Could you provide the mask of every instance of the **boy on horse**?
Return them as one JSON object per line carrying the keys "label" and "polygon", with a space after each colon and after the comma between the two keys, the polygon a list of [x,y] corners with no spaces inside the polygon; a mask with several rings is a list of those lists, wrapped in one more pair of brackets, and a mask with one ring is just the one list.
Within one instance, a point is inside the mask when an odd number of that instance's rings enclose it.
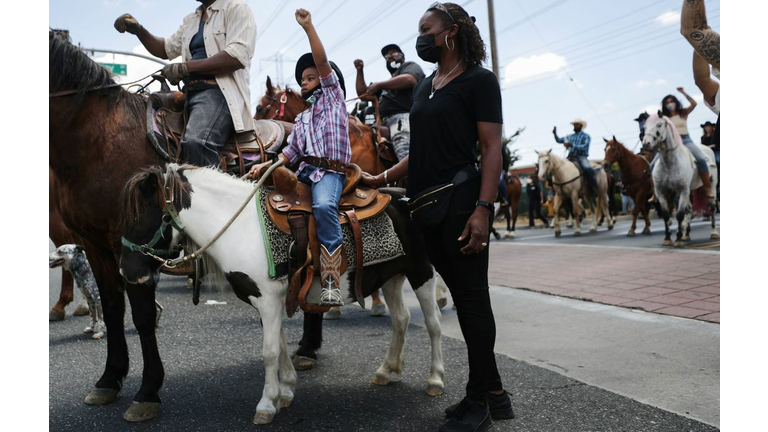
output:
{"label": "boy on horse", "polygon": [[[334,63],[328,61],[324,47],[312,23],[310,13],[304,9],[298,9],[295,13],[296,20],[307,33],[312,52],[305,54],[298,60],[295,71],[295,78],[301,87],[302,95],[312,105],[296,117],[295,126],[286,146],[278,156],[286,166],[301,161],[297,178],[312,188],[313,213],[317,226],[317,234],[321,247],[320,261],[322,290],[320,304],[328,306],[343,306],[340,288],[340,268],[342,264],[342,233],[338,215],[338,205],[346,178],[345,168],[351,159],[351,149],[348,133],[348,115],[345,103],[345,88],[342,74]],[[271,160],[252,167],[247,177],[255,179],[260,176],[261,170],[272,164]]]}
{"label": "boy on horse", "polygon": [[563,144],[569,149],[568,159],[578,164],[587,179],[591,194],[595,194],[598,189],[595,174],[588,160],[589,150],[591,141],[591,137],[583,131],[587,124],[585,120],[577,119],[571,122],[574,128],[574,133],[563,138],[558,137],[556,127],[553,128],[553,132],[556,142]]}
{"label": "boy on horse", "polygon": [[120,33],[126,32],[136,35],[150,54],[162,59],[171,59],[181,56],[183,62],[170,64],[163,68],[161,74],[174,86],[183,81],[189,120],[181,144],[184,158],[187,162],[199,166],[219,165],[220,160],[218,152],[224,146],[232,131],[241,132],[252,131],[254,127],[250,105],[249,81],[251,60],[255,50],[256,27],[251,8],[242,0],[198,0],[201,4],[194,12],[186,16],[178,30],[170,38],[161,38],[153,35],[129,14],[122,15],[113,24]]}

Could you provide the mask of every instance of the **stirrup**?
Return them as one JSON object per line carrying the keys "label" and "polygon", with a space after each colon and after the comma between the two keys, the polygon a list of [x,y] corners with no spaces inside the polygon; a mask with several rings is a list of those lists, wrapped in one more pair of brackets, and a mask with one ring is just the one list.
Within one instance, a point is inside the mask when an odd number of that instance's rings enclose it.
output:
{"label": "stirrup", "polygon": [[320,305],[325,306],[343,306],[344,304],[342,300],[341,293],[339,288],[331,287],[333,288],[322,287],[320,297]]}

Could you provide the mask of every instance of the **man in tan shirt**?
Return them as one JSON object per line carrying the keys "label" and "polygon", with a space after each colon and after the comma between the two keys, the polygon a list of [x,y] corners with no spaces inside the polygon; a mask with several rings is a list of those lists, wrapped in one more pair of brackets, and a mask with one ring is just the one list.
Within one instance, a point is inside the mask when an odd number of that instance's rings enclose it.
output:
{"label": "man in tan shirt", "polygon": [[254,53],[256,34],[256,27],[251,8],[242,0],[198,0],[201,4],[194,12],[186,16],[178,30],[168,38],[154,36],[129,14],[122,15],[115,22],[115,27],[120,33],[128,32],[137,36],[143,45],[152,55],[164,59],[173,59],[181,55],[182,62],[168,65],[161,72],[173,86],[183,81],[187,99],[188,123],[182,143],[183,156],[187,162],[200,166],[219,165],[218,151],[223,147],[232,131],[241,132],[254,130],[250,105],[249,74],[251,59]]}

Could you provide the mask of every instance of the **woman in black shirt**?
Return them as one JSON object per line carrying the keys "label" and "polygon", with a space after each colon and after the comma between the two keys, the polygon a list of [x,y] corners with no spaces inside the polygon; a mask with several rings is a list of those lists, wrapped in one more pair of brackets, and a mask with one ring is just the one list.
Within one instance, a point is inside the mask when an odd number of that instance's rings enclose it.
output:
{"label": "woman in black shirt", "polygon": [[[498,181],[501,171],[501,134],[502,126],[501,95],[497,76],[481,66],[486,57],[485,47],[473,18],[457,4],[435,2],[420,19],[416,50],[422,59],[437,64],[435,73],[416,84],[413,95],[413,106],[410,113],[411,133],[411,147],[409,156],[384,173],[376,176],[364,175],[363,183],[376,188],[408,176],[407,196],[413,201],[424,191],[450,182],[462,170],[475,171],[470,179],[454,189],[445,218],[435,225],[422,226],[430,259],[450,289],[464,338],[467,344],[470,370],[465,399],[445,410],[448,420],[439,431],[482,431],[492,426],[491,417],[497,419],[514,417],[508,392],[504,391],[495,361],[494,350],[496,329],[488,291],[489,233]],[[480,173],[474,168],[477,160],[476,144],[479,140],[482,162]]]}

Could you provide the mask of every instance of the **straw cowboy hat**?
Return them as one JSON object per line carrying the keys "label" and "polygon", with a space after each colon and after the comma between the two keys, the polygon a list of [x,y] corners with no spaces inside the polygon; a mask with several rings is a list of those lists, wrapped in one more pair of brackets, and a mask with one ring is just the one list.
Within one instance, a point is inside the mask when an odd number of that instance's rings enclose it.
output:
{"label": "straw cowboy hat", "polygon": [[587,127],[587,122],[579,118],[578,118],[573,121],[569,123],[573,125],[577,124],[581,124],[583,130],[584,129]]}

